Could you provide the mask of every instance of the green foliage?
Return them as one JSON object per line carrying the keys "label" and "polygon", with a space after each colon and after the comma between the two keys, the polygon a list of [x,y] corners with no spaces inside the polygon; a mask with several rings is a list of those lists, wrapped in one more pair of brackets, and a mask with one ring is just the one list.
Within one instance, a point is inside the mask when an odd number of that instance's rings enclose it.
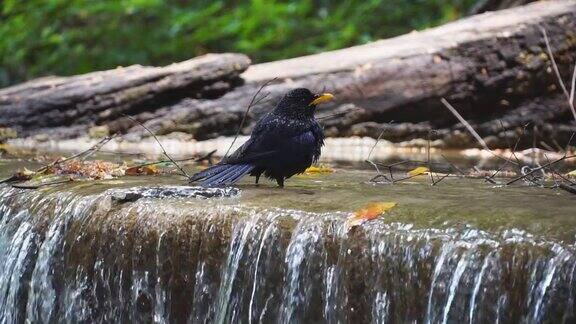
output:
{"label": "green foliage", "polygon": [[204,53],[232,51],[246,53],[256,62],[269,61],[355,45],[428,27],[458,18],[470,8],[475,0],[353,0],[335,1],[323,0],[309,1],[305,0],[287,1],[253,0],[244,1],[170,0],[2,0],[0,6],[0,85],[6,85],[34,77],[51,74],[68,75],[138,63],[159,65],[190,58]]}

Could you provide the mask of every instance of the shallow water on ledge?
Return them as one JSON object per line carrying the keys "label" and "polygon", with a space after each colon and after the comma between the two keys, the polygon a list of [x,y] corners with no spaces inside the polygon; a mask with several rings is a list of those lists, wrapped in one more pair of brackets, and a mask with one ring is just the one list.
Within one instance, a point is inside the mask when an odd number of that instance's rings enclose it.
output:
{"label": "shallow water on ledge", "polygon": [[[480,180],[447,179],[432,188],[425,177],[394,185],[375,185],[367,182],[374,174],[369,171],[336,169],[336,173],[292,178],[282,190],[269,181],[255,187],[249,178],[238,186],[241,193],[227,192],[228,198],[193,198],[190,189],[177,198],[128,197],[124,194],[143,188],[185,185],[179,178],[167,176],[139,177],[76,183],[29,191],[0,187],[0,322],[194,322],[388,322],[392,321],[443,322],[573,322],[576,292],[574,273],[576,268],[574,198],[565,192],[527,187],[493,188]],[[391,201],[399,203],[391,212],[348,232],[344,222],[351,212],[372,201]],[[183,188],[168,187],[173,192]]]}

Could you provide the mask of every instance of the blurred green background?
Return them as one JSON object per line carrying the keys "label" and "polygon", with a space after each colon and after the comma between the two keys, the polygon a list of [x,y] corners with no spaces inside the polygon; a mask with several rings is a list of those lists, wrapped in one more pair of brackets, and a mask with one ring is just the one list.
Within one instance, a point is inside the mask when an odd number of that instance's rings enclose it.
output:
{"label": "blurred green background", "polygon": [[263,0],[238,1],[136,0],[0,0],[0,87],[45,75],[69,75],[133,64],[160,65],[183,60],[205,53],[229,51],[247,53],[255,63],[292,57],[360,44],[444,23],[465,15],[476,0],[358,0],[340,1],[318,0],[275,1]]}

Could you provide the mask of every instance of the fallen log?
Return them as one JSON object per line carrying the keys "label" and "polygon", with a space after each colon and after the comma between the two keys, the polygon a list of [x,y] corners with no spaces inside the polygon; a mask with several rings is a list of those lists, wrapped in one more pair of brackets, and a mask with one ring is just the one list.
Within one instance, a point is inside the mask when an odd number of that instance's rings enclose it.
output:
{"label": "fallen log", "polygon": [[[255,121],[269,110],[284,92],[293,87],[307,87],[317,91],[325,90],[335,93],[337,100],[320,111],[318,115],[327,116],[322,121],[329,136],[378,136],[383,125],[391,130],[383,133],[383,138],[394,141],[431,137],[442,140],[445,146],[468,147],[478,145],[439,100],[444,97],[454,106],[491,146],[505,147],[520,131],[537,134],[541,142],[563,146],[576,127],[566,101],[562,98],[542,33],[542,28],[547,31],[554,56],[563,79],[569,81],[576,58],[576,0],[539,2],[501,11],[481,14],[435,28],[369,44],[286,60],[250,66],[241,76],[245,84],[235,87],[240,81],[236,77],[213,96],[188,96],[184,94],[166,96],[150,91],[147,100],[154,105],[141,105],[138,100],[126,107],[111,100],[102,108],[84,109],[84,105],[76,105],[74,118],[67,119],[59,101],[50,101],[50,107],[64,116],[48,122],[49,116],[37,115],[39,109],[28,111],[0,98],[0,116],[9,111],[28,136],[50,130],[55,137],[78,136],[94,125],[105,125],[112,132],[127,132],[147,136],[138,126],[121,116],[120,112],[130,114],[158,134],[185,132],[200,140],[234,134],[250,100],[262,84],[276,78],[265,90],[270,96],[251,109],[243,134],[249,133]],[[8,124],[6,117],[0,117],[0,126]],[[83,102],[91,102],[91,98],[82,97]],[[20,92],[25,99],[30,92]]]}
{"label": "fallen log", "polygon": [[247,134],[258,117],[268,111],[281,94],[290,88],[303,86],[320,91],[325,89],[335,93],[337,100],[318,115],[343,112],[335,117],[322,120],[328,136],[378,136],[381,128],[377,131],[365,125],[384,125],[392,120],[398,132],[384,133],[383,138],[394,141],[403,141],[415,138],[431,137],[445,140],[445,146],[469,147],[478,145],[452,115],[440,104],[440,98],[446,97],[473,126],[477,126],[481,136],[488,137],[491,146],[506,147],[511,133],[518,135],[527,122],[532,124],[526,134],[534,131],[543,140],[564,145],[576,127],[565,99],[559,93],[558,81],[554,74],[541,29],[545,29],[549,35],[552,51],[564,80],[569,80],[576,58],[576,1],[548,1],[496,12],[486,13],[425,31],[355,47],[282,61],[253,65],[242,76],[247,83],[216,100],[211,101],[187,99],[175,105],[158,110],[147,125],[161,134],[179,131],[190,133],[200,140],[223,135],[233,135],[248,102],[261,84],[278,77],[266,90],[270,94],[268,99],[251,109],[250,119],[242,133]]}
{"label": "fallen log", "polygon": [[150,67],[137,65],[70,77],[50,77],[36,80],[16,86],[0,90],[0,124],[14,128],[22,136],[36,134],[48,128],[73,129],[80,129],[85,133],[87,127],[104,123],[121,118],[125,114],[141,113],[155,110],[159,107],[175,103],[184,98],[195,98],[214,99],[243,82],[239,76],[251,63],[246,56],[238,54],[225,54],[217,55],[211,54],[163,67]]}

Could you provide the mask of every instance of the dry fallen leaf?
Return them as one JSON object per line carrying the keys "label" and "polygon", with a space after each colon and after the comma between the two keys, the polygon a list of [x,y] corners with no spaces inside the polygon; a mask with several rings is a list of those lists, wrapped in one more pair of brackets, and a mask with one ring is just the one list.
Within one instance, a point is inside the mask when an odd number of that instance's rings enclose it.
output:
{"label": "dry fallen leaf", "polygon": [[416,176],[425,174],[429,172],[429,170],[427,167],[423,167],[421,166],[412,170],[407,173],[410,176]]}
{"label": "dry fallen leaf", "polygon": [[125,175],[154,175],[159,173],[159,170],[156,165],[148,165],[146,166],[139,166],[127,168],[125,171]]}
{"label": "dry fallen leaf", "polygon": [[26,168],[22,169],[24,170],[18,172],[13,176],[15,181],[22,181],[31,179],[35,174],[35,172],[30,170]]}
{"label": "dry fallen leaf", "polygon": [[74,175],[94,179],[109,179],[115,176],[116,170],[120,167],[116,164],[111,162],[96,160],[94,161],[72,161],[64,163],[61,163],[51,167],[52,173],[59,175]]}
{"label": "dry fallen leaf", "polygon": [[37,173],[26,168],[25,168],[21,171],[19,171],[8,178],[0,180],[0,183],[23,181],[27,181],[31,179]]}
{"label": "dry fallen leaf", "polygon": [[349,217],[347,220],[348,227],[351,228],[362,224],[367,221],[374,219],[395,207],[398,204],[395,202],[373,202],[360,209],[355,212],[353,216]]}
{"label": "dry fallen leaf", "polygon": [[567,173],[567,175],[572,177],[576,177],[576,170],[574,170],[572,171]]}

